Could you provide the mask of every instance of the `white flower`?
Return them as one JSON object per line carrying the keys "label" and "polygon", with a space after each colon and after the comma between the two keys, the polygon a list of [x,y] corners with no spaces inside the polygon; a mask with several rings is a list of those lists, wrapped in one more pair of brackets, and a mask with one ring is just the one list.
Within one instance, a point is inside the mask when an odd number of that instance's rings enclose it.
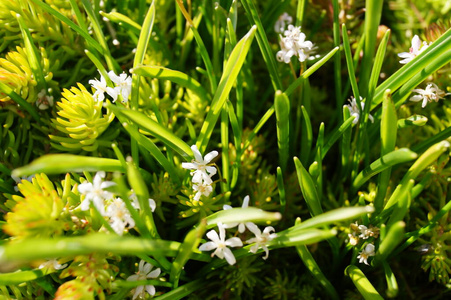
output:
{"label": "white flower", "polygon": [[284,33],[285,37],[280,36],[281,40],[280,43],[281,49],[276,56],[278,61],[287,63],[291,63],[290,62],[292,56],[297,56],[300,62],[302,62],[306,60],[312,52],[314,47],[312,41],[306,41],[305,38],[306,38],[305,34],[301,32],[301,27],[296,27],[292,25],[289,25],[287,30]]}
{"label": "white flower", "polygon": [[43,110],[48,109],[48,108],[53,106],[54,103],[53,98],[54,100],[53,96],[48,96],[45,89],[43,89],[37,94],[38,98],[36,102],[36,106],[41,110]]}
{"label": "white flower", "polygon": [[94,88],[96,89],[95,93],[94,93],[93,97],[95,101],[103,101],[105,98],[104,94],[105,92],[109,95],[114,99],[114,101],[117,99],[119,92],[112,88],[107,86],[107,83],[105,79],[101,73],[100,76],[101,74],[100,81],[96,79],[92,80],[89,80],[89,84]]}
{"label": "white flower", "polygon": [[[244,232],[246,227],[245,223],[227,223],[229,224],[224,224],[224,228],[228,229],[231,228],[238,226],[238,230],[241,234],[242,233]],[[247,208],[249,204],[249,200],[250,200],[249,196],[246,196],[243,200],[242,208]],[[223,208],[225,210],[231,209],[233,208],[229,205],[224,205]]]}
{"label": "white flower", "polygon": [[409,50],[409,52],[403,52],[398,54],[399,58],[403,58],[404,59],[399,62],[402,64],[406,64],[409,62],[421,53],[429,46],[426,41],[422,41],[424,42],[422,44],[421,41],[418,36],[419,35],[415,35],[412,39],[412,43],[411,41],[412,46]]}
{"label": "white flower", "polygon": [[205,155],[205,157],[203,158],[196,145],[192,145],[191,148],[193,152],[195,159],[190,162],[192,163],[182,163],[182,167],[186,169],[195,170],[191,172],[192,177],[193,175],[192,182],[195,183],[202,183],[202,180],[206,184],[212,184],[211,176],[215,175],[217,171],[214,166],[208,166],[212,159],[213,159],[218,155],[218,151],[213,151]]}
{"label": "white flower", "polygon": [[256,243],[250,248],[250,252],[255,253],[256,253],[259,248],[262,248],[266,253],[266,254],[263,258],[263,259],[267,259],[269,255],[269,251],[267,245],[270,241],[277,237],[277,233],[270,233],[275,231],[274,227],[269,226],[264,229],[262,233],[258,226],[253,223],[249,222],[247,224],[246,222],[246,226],[253,234],[254,232],[255,237],[250,239],[245,242],[249,244],[254,243]]}
{"label": "white flower", "polygon": [[[149,279],[157,278],[161,273],[160,267],[152,271],[153,266],[149,263],[145,263],[142,259],[139,264],[139,269],[137,273],[128,277],[126,281],[141,281]],[[154,285],[146,285],[144,286],[139,286],[137,287],[133,296],[133,300],[139,297],[144,298],[146,291],[150,296],[154,296],[156,292]]]}
{"label": "white flower", "polygon": [[121,93],[123,100],[123,102],[127,102],[129,96],[131,92],[132,84],[132,78],[123,73],[118,76],[113,72],[115,71],[110,71],[108,74],[109,78],[117,85],[114,89],[117,94],[115,98],[112,94],[109,95],[113,97],[113,101],[117,101],[117,95]]}
{"label": "white flower", "polygon": [[[350,104],[348,104],[343,106],[347,107],[350,113],[350,115],[355,117],[354,121],[353,119],[353,124],[357,124],[359,120],[360,116],[360,112],[356,101],[354,97],[352,96],[350,97],[352,98],[348,100]],[[374,119],[372,115],[370,114],[369,113],[368,118],[372,123],[374,123]],[[363,101],[360,101],[362,110],[363,111],[365,104]],[[360,95],[360,100],[362,100],[362,98]]]}
{"label": "white flower", "polygon": [[212,258],[215,255],[222,259],[225,257],[226,261],[231,265],[235,264],[236,260],[232,252],[228,247],[239,247],[243,246],[242,241],[237,237],[233,237],[225,241],[225,230],[222,223],[217,224],[219,231],[219,237],[215,230],[212,230],[207,233],[207,237],[212,241],[205,243],[199,247],[199,251],[208,251],[216,249],[212,254]]}
{"label": "white flower", "polygon": [[[140,209],[140,206],[139,201],[135,193],[132,193],[129,197],[130,200],[132,200],[132,206],[137,209]],[[156,203],[153,199],[149,198],[148,201],[149,201],[149,205],[151,209],[152,212],[154,212],[156,208]]]}
{"label": "white flower", "polygon": [[132,228],[136,225],[131,215],[122,199],[116,197],[108,206],[106,210],[106,214],[109,218],[110,224],[111,226],[117,234],[122,235],[128,223],[128,228]]}
{"label": "white flower", "polygon": [[440,90],[436,84],[432,83],[428,83],[426,87],[426,89],[415,89],[411,91],[419,94],[420,95],[415,95],[410,98],[409,100],[414,102],[423,101],[422,104],[422,109],[426,106],[428,102],[432,102],[433,101],[438,102],[439,99],[443,99],[445,95],[449,95],[449,93],[445,93],[444,91]]}
{"label": "white flower", "polygon": [[375,248],[374,244],[370,243],[368,243],[365,247],[362,252],[361,251],[358,257],[357,255],[357,259],[359,259],[359,263],[364,263],[369,266],[368,261],[367,261],[370,256],[374,256],[375,254]]}
{"label": "white flower", "polygon": [[92,183],[86,181],[82,183],[78,186],[78,191],[85,196],[85,197],[81,204],[81,210],[85,211],[89,209],[91,201],[103,216],[105,214],[104,207],[104,200],[108,200],[113,197],[113,193],[103,190],[116,184],[114,182],[106,181],[101,180],[106,177],[104,171],[98,171],[95,176]]}
{"label": "white flower", "polygon": [[204,182],[196,184],[193,184],[193,190],[197,192],[194,197],[194,200],[199,201],[201,196],[203,195],[207,197],[210,195],[213,190],[213,188],[211,185]]}
{"label": "white flower", "polygon": [[286,23],[291,24],[293,20],[292,17],[285,12],[282,15],[281,14],[275,24],[274,28],[275,32],[279,33],[283,33],[285,29]]}
{"label": "white flower", "polygon": [[57,259],[52,259],[42,263],[39,267],[39,269],[47,268],[56,270],[60,270],[66,268],[67,266],[67,264],[61,265],[58,261]]}

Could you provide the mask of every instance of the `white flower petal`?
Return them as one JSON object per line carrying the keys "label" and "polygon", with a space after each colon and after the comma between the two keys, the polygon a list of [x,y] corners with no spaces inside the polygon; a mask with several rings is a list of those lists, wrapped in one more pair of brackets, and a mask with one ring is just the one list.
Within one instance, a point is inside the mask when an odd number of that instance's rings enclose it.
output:
{"label": "white flower petal", "polygon": [[231,247],[239,247],[243,246],[243,244],[241,240],[237,237],[233,237],[229,239],[224,243],[228,246]]}
{"label": "white flower petal", "polygon": [[232,252],[229,248],[224,248],[223,250],[224,256],[226,260],[230,265],[234,265],[236,262],[236,260]]}

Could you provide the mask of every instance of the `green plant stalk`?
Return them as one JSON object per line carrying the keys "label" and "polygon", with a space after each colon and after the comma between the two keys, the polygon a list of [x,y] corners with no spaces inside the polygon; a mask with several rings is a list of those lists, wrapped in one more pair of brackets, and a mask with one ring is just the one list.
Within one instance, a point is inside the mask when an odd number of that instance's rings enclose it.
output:
{"label": "green plant stalk", "polygon": [[278,212],[267,212],[257,208],[253,207],[249,207],[247,208],[235,208],[224,210],[219,211],[210,215],[206,217],[208,229],[215,227],[217,223],[221,222],[222,223],[243,223],[247,222],[264,223],[276,221],[280,220],[283,216]]}
{"label": "green plant stalk", "polygon": [[336,129],[332,131],[332,136],[330,136],[327,140],[327,141],[323,147],[321,154],[321,159],[324,159],[326,155],[330,149],[340,137],[346,138],[345,135],[349,131],[348,128],[350,128],[354,119],[354,118],[349,117],[349,111],[347,108],[343,108],[348,112],[348,116],[342,124]]}
{"label": "green plant stalk", "polygon": [[277,183],[279,195],[280,203],[280,211],[283,215],[284,210],[285,212],[286,204],[286,195],[283,178],[282,169],[279,167],[277,167]]}
{"label": "green plant stalk", "polygon": [[233,50],[228,60],[219,84],[211,104],[211,108],[206,117],[201,129],[197,146],[201,153],[205,151],[216,123],[219,117],[220,112],[226,101],[231,89],[233,86],[251,45],[256,29],[255,25],[237,44]]}
{"label": "green plant stalk", "polygon": [[328,294],[331,299],[340,299],[334,287],[326,277],[318,265],[306,246],[305,245],[296,246],[297,251],[306,268],[308,269],[313,276],[323,287]]}
{"label": "green plant stalk", "polygon": [[[119,68],[117,62],[113,59],[109,50],[109,47],[106,42],[106,39],[101,28],[99,21],[95,13],[89,0],[81,0],[86,13],[90,21],[95,35],[99,43],[103,50],[103,55],[107,64],[107,65],[110,70],[115,70]],[[82,31],[85,28],[81,28]]]}
{"label": "green plant stalk", "polygon": [[[345,24],[342,24],[342,29],[343,47],[344,49],[347,66],[349,78],[355,100],[360,99],[360,95],[358,86],[355,73],[355,68],[354,66],[349,39],[346,26]],[[358,105],[360,105],[360,101],[357,101]],[[361,107],[359,107],[360,112],[361,111]]]}
{"label": "green plant stalk", "polygon": [[30,64],[31,69],[35,79],[37,83],[37,90],[45,89],[47,92],[47,84],[45,80],[41,64],[41,59],[37,49],[32,38],[29,30],[24,21],[22,16],[20,14],[16,14],[16,17],[19,24],[27,54],[27,58]]}
{"label": "green plant stalk", "polygon": [[354,284],[365,300],[383,300],[383,298],[377,291],[361,270],[357,267],[353,265],[349,265],[345,270],[345,274],[350,277]]}
{"label": "green plant stalk", "polygon": [[303,0],[298,0],[297,3],[296,15],[296,19],[295,26],[297,27],[302,26],[303,21],[305,13],[306,5],[306,3],[309,1]]}
{"label": "green plant stalk", "polygon": [[[334,77],[335,89],[336,107],[340,107],[343,105],[342,96],[342,92],[341,69],[341,56],[340,51],[337,51],[334,57]],[[339,7],[338,0],[332,0],[333,12],[333,35],[334,45],[336,48],[340,46],[340,31],[339,16],[339,12],[340,8]]]}
{"label": "green plant stalk", "polygon": [[[367,96],[369,86],[368,85],[370,77],[370,70],[372,69],[374,52],[375,54],[377,35],[378,28],[380,21],[382,12],[383,0],[367,0],[365,3],[365,11],[364,36],[365,34],[364,52],[361,64],[360,73],[360,91],[364,98]],[[371,102],[367,101],[367,106],[369,107]]]}
{"label": "green plant stalk", "polygon": [[394,298],[398,295],[399,291],[399,290],[396,278],[389,265],[385,260],[382,264],[385,273],[385,277],[387,282],[387,287],[386,294],[388,298]]}
{"label": "green plant stalk", "polygon": [[227,109],[228,115],[232,129],[234,140],[236,152],[236,160],[232,167],[232,179],[229,186],[233,189],[236,185],[238,180],[239,172],[241,161],[242,148],[241,141],[241,136],[242,128],[239,123],[236,116],[233,107],[233,105],[228,99],[227,104]]}
{"label": "green plant stalk", "polygon": [[54,272],[47,268],[42,268],[44,269],[38,269],[22,271],[18,271],[9,273],[1,273],[0,276],[0,285],[17,285],[40,278]]}
{"label": "green plant stalk", "polygon": [[224,105],[221,114],[221,122],[220,126],[221,130],[221,137],[222,151],[223,155],[221,156],[222,162],[222,174],[224,181],[221,182],[221,187],[222,193],[229,191],[230,187],[230,169],[229,154],[228,156],[229,150],[229,122],[227,109],[227,105]]}
{"label": "green plant stalk", "polygon": [[41,125],[43,124],[38,113],[34,107],[20,96],[16,93],[15,93],[13,89],[7,85],[1,82],[0,83],[0,91],[8,95],[13,101],[19,105],[29,113],[33,119],[35,119],[37,123]]}
{"label": "green plant stalk", "polygon": [[264,60],[268,69],[272,84],[275,91],[279,90],[283,90],[283,88],[281,80],[277,70],[277,64],[274,57],[272,49],[269,43],[265,32],[264,27],[260,19],[259,14],[254,4],[253,0],[242,0],[241,3],[251,24],[255,24],[257,27],[257,34],[256,38],[261,52]]}
{"label": "green plant stalk", "polygon": [[85,32],[89,34],[88,29],[82,15],[80,10],[77,4],[76,0],[69,0],[71,5],[71,7],[75,15],[75,18],[81,29]]}
{"label": "green plant stalk", "polygon": [[198,226],[189,231],[179,249],[179,252],[172,264],[169,281],[172,283],[174,288],[177,288],[179,281],[181,273],[186,263],[194,252],[197,251],[198,246],[206,230],[206,221],[207,220],[203,219]]}
{"label": "green plant stalk", "polygon": [[301,146],[300,153],[301,161],[303,164],[307,164],[309,160],[312,145],[313,141],[313,134],[312,127],[309,114],[308,113],[304,107],[302,105],[301,109],[302,113],[303,125],[301,128],[302,132],[300,133],[302,134],[301,139]]}
{"label": "green plant stalk", "polygon": [[205,287],[205,279],[199,279],[192,281],[168,292],[160,296],[153,298],[156,300],[178,300],[190,295],[197,290],[203,287]]}

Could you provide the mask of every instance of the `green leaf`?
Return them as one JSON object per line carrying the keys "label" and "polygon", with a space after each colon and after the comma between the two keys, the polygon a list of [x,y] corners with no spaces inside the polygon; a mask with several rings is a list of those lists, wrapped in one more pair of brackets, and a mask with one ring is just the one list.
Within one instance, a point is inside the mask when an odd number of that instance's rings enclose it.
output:
{"label": "green leaf", "polygon": [[310,214],[313,216],[319,215],[323,212],[317,190],[313,180],[308,172],[297,157],[294,157],[294,160],[298,178],[299,184],[303,195],[309,209]]}
{"label": "green leaf", "polygon": [[342,30],[343,46],[348,70],[349,78],[355,99],[360,99],[360,95],[356,78],[355,74],[355,70],[354,66],[353,61],[350,44],[347,32],[346,24],[342,24]]}
{"label": "green leaf", "polygon": [[48,274],[52,272],[47,269],[37,269],[35,270],[22,271],[18,271],[11,273],[1,273],[0,276],[0,285],[16,285],[29,281],[35,280]]}
{"label": "green leaf", "polygon": [[170,273],[170,282],[174,283],[174,288],[178,287],[178,283],[180,278],[180,275],[186,263],[190,258],[193,253],[198,251],[198,246],[206,230],[206,222],[204,218],[198,226],[189,231],[179,249],[179,253],[173,261]]}
{"label": "green leaf", "polygon": [[415,153],[406,148],[402,148],[391,152],[387,154],[375,161],[362,171],[358,174],[353,182],[352,187],[355,191],[357,189],[373,176],[390,167],[397,164],[407,162],[415,159],[419,156]]}
{"label": "green leaf", "polygon": [[13,170],[12,175],[17,177],[33,175],[38,173],[53,174],[58,174],[70,172],[81,172],[85,171],[92,172],[98,171],[115,172],[113,171],[125,172],[125,171],[120,161],[115,159],[91,157],[67,154],[48,154],[37,159],[25,166]]}
{"label": "green leaf", "polygon": [[282,170],[286,170],[288,160],[289,150],[289,140],[290,130],[289,126],[290,114],[290,102],[288,98],[285,94],[278,90],[275,95],[275,108],[277,123],[277,131],[279,154],[279,159]]}
{"label": "green leaf", "polygon": [[197,144],[199,150],[202,154],[206,150],[209,140],[220,114],[222,108],[233,86],[251,45],[256,29],[255,25],[237,44],[233,50],[224,69],[222,77],[211,104],[211,107],[203,124]]}
{"label": "green leaf", "polygon": [[195,291],[205,286],[205,280],[203,279],[199,279],[190,282],[184,285],[174,289],[160,296],[153,298],[155,300],[178,300],[190,295]]}
{"label": "green leaf", "polygon": [[150,66],[138,65],[131,70],[132,73],[142,76],[161,79],[168,80],[190,90],[203,100],[210,99],[206,91],[199,82],[182,72],[158,66]]}
{"label": "green leaf", "polygon": [[345,274],[350,277],[354,284],[365,300],[383,300],[383,298],[377,291],[362,271],[357,267],[353,265],[349,265],[345,270]]}
{"label": "green leaf", "polygon": [[35,108],[29,103],[16,93],[14,91],[12,88],[2,82],[0,82],[0,90],[1,92],[6,94],[15,102],[23,108],[40,124],[42,124],[40,117]]}
{"label": "green leaf", "polygon": [[279,212],[267,212],[257,208],[253,207],[249,207],[247,208],[235,208],[224,210],[222,210],[210,215],[206,218],[207,222],[207,227],[210,228],[214,227],[218,222],[225,223],[242,223],[249,222],[264,223],[281,220],[282,216]]}
{"label": "green leaf", "polygon": [[398,294],[399,290],[396,278],[389,265],[387,262],[383,262],[383,266],[387,283],[387,287],[386,294],[388,298],[395,298]]}
{"label": "green leaf", "polygon": [[138,111],[116,106],[112,104],[108,104],[107,108],[112,110],[116,115],[120,114],[124,116],[139,127],[147,131],[161,141],[167,146],[186,158],[193,156],[191,148],[182,140],[177,136],[164,127],[147,116],[143,113]]}
{"label": "green leaf", "polygon": [[399,221],[390,226],[386,235],[380,244],[372,263],[373,266],[377,266],[386,260],[389,254],[401,243],[404,238],[405,222]]}
{"label": "green leaf", "polygon": [[37,49],[32,38],[28,28],[25,23],[22,16],[20,14],[16,14],[16,17],[19,24],[26,50],[27,56],[27,60],[29,61],[32,71],[33,75],[36,80],[37,84],[36,88],[39,90],[43,89],[47,90],[47,85],[44,76],[41,64],[41,59]]}

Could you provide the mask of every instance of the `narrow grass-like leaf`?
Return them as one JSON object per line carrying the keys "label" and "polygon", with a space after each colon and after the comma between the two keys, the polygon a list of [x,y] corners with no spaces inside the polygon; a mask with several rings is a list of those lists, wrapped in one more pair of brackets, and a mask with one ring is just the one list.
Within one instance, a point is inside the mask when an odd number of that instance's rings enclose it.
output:
{"label": "narrow grass-like leaf", "polygon": [[44,77],[42,68],[41,63],[41,59],[37,49],[32,38],[29,30],[24,21],[22,16],[20,14],[16,14],[16,17],[19,24],[27,55],[27,59],[30,65],[32,72],[37,83],[37,89],[39,90],[43,89],[47,90],[47,85]]}
{"label": "narrow grass-like leaf", "polygon": [[14,91],[11,87],[7,85],[2,82],[0,82],[0,90],[1,92],[6,94],[7,95],[15,102],[19,105],[25,110],[40,124],[42,124],[40,117],[35,108],[29,103],[16,93]]}
{"label": "narrow grass-like leaf", "polygon": [[336,47],[333,49],[326,55],[314,64],[309,68],[300,76],[286,89],[284,93],[288,96],[290,96],[303,82],[306,79],[310,76],[323,65],[331,58],[334,56],[337,51],[339,51],[339,47]]}
{"label": "narrow grass-like leaf", "polygon": [[297,157],[294,157],[294,160],[298,178],[300,187],[305,200],[309,209],[310,214],[313,216],[319,215],[323,212],[317,190],[313,180],[308,172],[304,167],[301,162]]}
{"label": "narrow grass-like leaf", "polygon": [[389,265],[385,260],[382,264],[385,273],[385,277],[387,282],[387,287],[386,294],[388,298],[395,298],[398,294],[399,290],[396,278]]}
{"label": "narrow grass-like leaf", "polygon": [[138,35],[140,33],[141,29],[141,25],[138,24],[128,17],[122,14],[117,12],[113,12],[107,13],[100,11],[101,15],[109,20],[114,22]]}
{"label": "narrow grass-like leaf", "polygon": [[[342,95],[342,84],[341,77],[342,79],[341,68],[341,54],[339,50],[334,57],[334,81],[336,104],[338,108],[343,104],[341,99]],[[340,33],[339,14],[341,10],[338,3],[338,0],[332,0],[333,14],[333,37],[334,45],[336,48],[340,47]]]}
{"label": "narrow grass-like leaf", "polygon": [[39,6],[48,13],[58,19],[62,22],[65,23],[71,28],[83,37],[86,41],[88,45],[92,47],[96,50],[101,54],[103,55],[104,54],[104,50],[97,41],[93,39],[90,35],[81,28],[68,18],[62,14],[58,11],[54,9],[47,4],[39,0],[30,0],[34,3]]}
{"label": "narrow grass-like leaf", "polygon": [[154,299],[157,300],[178,300],[190,295],[195,291],[205,286],[205,280],[203,279],[199,279],[190,282],[184,285],[174,289],[160,296],[155,297]]}
{"label": "narrow grass-like leaf", "polygon": [[355,191],[357,189],[373,176],[390,167],[397,164],[402,163],[416,159],[419,156],[415,153],[406,148],[402,148],[391,152],[385,155],[379,159],[375,161],[369,166],[363,170],[358,174],[353,182],[352,186]]}
{"label": "narrow grass-like leaf", "polygon": [[144,222],[150,233],[152,238],[159,238],[159,235],[153,219],[153,214],[149,202],[149,198],[150,198],[148,190],[142,176],[137,168],[132,161],[127,161],[127,178],[130,185],[138,199],[140,210],[140,217]]}
{"label": "narrow grass-like leaf", "polygon": [[353,265],[349,265],[345,270],[345,274],[350,277],[354,284],[365,300],[383,300],[383,298],[377,291],[362,271],[357,267]]}
{"label": "narrow grass-like leaf", "polygon": [[[348,128],[350,128],[353,123],[354,118],[348,117],[345,122],[343,122],[338,129],[332,131],[332,136],[329,137],[323,148],[321,154],[323,160],[330,149],[338,139],[346,133]],[[346,107],[345,109],[349,112],[349,111]]]}
{"label": "narrow grass-like leaf", "polygon": [[125,172],[119,160],[107,158],[90,157],[77,155],[65,154],[48,154],[37,159],[25,166],[13,170],[12,175],[17,177],[33,175],[38,173],[53,174],[58,174],[70,172],[81,172],[85,171],[92,172],[98,171],[115,172],[113,171]]}
{"label": "narrow grass-like leaf", "polygon": [[1,273],[0,276],[0,285],[16,285],[29,281],[35,280],[46,275],[53,272],[48,270],[50,269],[34,269],[36,270],[19,271],[11,273]]}
{"label": "narrow grass-like leaf", "polygon": [[268,247],[273,248],[282,248],[294,246],[305,245],[315,243],[331,238],[335,236],[337,232],[333,230],[306,229],[299,231],[289,231],[285,230],[277,233],[277,237],[268,243]]}
{"label": "narrow grass-like leaf", "polygon": [[[143,63],[151,35],[155,17],[155,6],[154,1],[152,1],[145,18],[141,29],[135,54],[134,59],[133,68],[135,68]],[[138,107],[140,79],[139,74],[134,73],[132,76],[132,88],[130,105],[132,109],[136,109]]]}
{"label": "narrow grass-like leaf", "polygon": [[372,70],[373,62],[373,58],[376,48],[377,34],[382,12],[383,0],[369,0],[365,2],[365,15],[364,32],[365,36],[364,51],[360,70],[361,70],[359,78],[360,78],[360,91],[364,98],[367,95],[369,79],[370,79],[370,71]]}
{"label": "narrow grass-like leaf", "polygon": [[219,116],[221,110],[233,86],[251,45],[256,29],[255,25],[237,44],[231,54],[228,60],[225,68],[222,77],[211,104],[211,108],[202,126],[197,145],[201,153],[204,152],[207,147],[209,140]]}
{"label": "narrow grass-like leaf", "polygon": [[[35,260],[80,255],[84,255],[92,253],[109,253],[121,255],[163,255],[171,257],[175,257],[179,252],[180,242],[161,240],[152,240],[130,236],[119,236],[110,234],[108,235],[99,233],[81,236],[54,238],[42,238],[36,239],[32,238],[18,242],[4,244],[0,246],[0,263],[12,262],[19,261],[23,262]],[[204,261],[208,261],[210,256],[202,254],[194,254],[192,259]]]}
{"label": "narrow grass-like leaf", "polygon": [[248,147],[253,139],[257,134],[259,131],[263,126],[269,119],[273,114],[275,110],[273,105],[268,110],[263,116],[249,135],[249,136],[246,141],[243,148],[245,149],[248,148]]}
{"label": "narrow grass-like leaf", "polygon": [[282,216],[279,212],[267,212],[257,208],[253,207],[246,208],[235,208],[226,210],[222,210],[210,215],[206,218],[208,227],[209,228],[215,227],[218,222],[227,223],[233,223],[240,222],[238,223],[250,222],[254,222],[258,223],[261,222],[265,223],[280,220]]}
{"label": "narrow grass-like leaf", "polygon": [[303,21],[305,12],[306,4],[309,1],[303,0],[299,0],[297,4],[296,15],[296,19],[295,26],[302,26]]}
{"label": "narrow grass-like leaf", "polygon": [[296,231],[313,228],[317,228],[327,226],[331,224],[335,224],[340,222],[354,220],[359,218],[364,215],[374,212],[374,208],[370,206],[363,207],[346,207],[340,208],[326,212],[311,218],[290,228],[289,231]]}
{"label": "narrow grass-like leaf", "polygon": [[147,131],[164,143],[164,144],[172,149],[181,155],[186,158],[193,156],[191,148],[182,140],[177,136],[173,133],[141,112],[120,107],[108,103],[107,108],[110,109],[117,115],[121,114],[127,118],[135,124],[142,129]]}
{"label": "narrow grass-like leaf", "polygon": [[384,210],[389,208],[397,202],[400,198],[404,196],[403,193],[407,192],[406,187],[409,181],[416,178],[422,171],[435,161],[436,161],[441,154],[447,150],[450,146],[449,142],[445,141],[436,144],[431,147],[419,157],[411,167],[403,178],[400,184],[396,188],[392,195],[387,202],[384,208]]}
{"label": "narrow grass-like leaf", "polygon": [[277,183],[279,195],[281,210],[281,212],[285,210],[286,200],[286,195],[283,178],[282,169],[279,167],[277,167]]}
{"label": "narrow grass-like leaf", "polygon": [[177,288],[181,273],[186,263],[190,258],[192,254],[197,250],[199,244],[206,230],[206,222],[204,218],[198,226],[189,231],[179,249],[179,253],[173,261],[170,273],[170,279],[169,281],[173,283],[174,288]]}
{"label": "narrow grass-like leaf", "polygon": [[264,27],[262,23],[258,12],[253,1],[254,0],[244,0],[240,2],[243,6],[249,19],[251,24],[255,24],[257,28],[257,41],[264,60],[268,69],[272,84],[275,91],[279,90],[283,90],[283,88],[281,80],[277,70],[277,64],[274,57],[272,49],[268,41]]}
{"label": "narrow grass-like leaf", "polygon": [[280,167],[285,171],[287,166],[289,151],[289,140],[290,130],[289,126],[290,114],[290,102],[288,98],[285,94],[280,91],[276,91],[275,98],[275,108],[277,123],[276,122],[277,130],[279,157]]}
{"label": "narrow grass-like leaf", "polygon": [[433,145],[441,141],[448,139],[451,135],[451,127],[448,127],[435,135],[427,139],[412,147],[412,150],[416,152],[420,152],[424,151]]}
{"label": "narrow grass-like leaf", "polygon": [[82,30],[89,34],[88,29],[88,27],[87,27],[78,5],[76,0],[69,0],[71,5],[71,7],[75,15],[75,18],[77,22]]}
{"label": "narrow grass-like leaf", "polygon": [[[397,119],[396,110],[393,102],[391,98],[390,90],[387,90],[384,96],[384,100],[382,109],[381,126],[380,132],[381,138],[381,157],[389,153],[395,149],[397,134]],[[377,211],[382,210],[383,206],[383,202],[386,194],[390,179],[391,168],[387,168],[386,170],[382,171],[379,177],[379,181],[377,193],[376,197],[374,200],[375,207]]]}
{"label": "narrow grass-like leaf", "polygon": [[358,86],[355,74],[355,70],[354,66],[349,39],[346,26],[345,24],[342,24],[342,31],[343,45],[348,71],[349,79],[355,99],[360,99],[360,95]]}
{"label": "narrow grass-like leaf", "polygon": [[97,69],[107,82],[109,86],[112,86],[111,80],[107,74],[108,73],[103,64],[95,54],[90,51],[86,49],[85,48],[85,53],[92,62],[93,62]]}
{"label": "narrow grass-like leaf", "polygon": [[179,85],[192,91],[203,100],[209,99],[207,93],[200,83],[191,77],[179,71],[173,70],[159,66],[146,66],[138,65],[131,70],[132,73],[142,76],[167,80],[171,81]]}
{"label": "narrow grass-like leaf", "polygon": [[227,110],[227,106],[225,105],[221,113],[221,135],[222,153],[227,154],[221,156],[222,162],[222,175],[224,180],[221,184],[221,188],[223,193],[227,192],[230,188],[230,169],[229,154],[228,156],[229,150],[229,122]]}
{"label": "narrow grass-like leaf", "polygon": [[380,244],[378,248],[375,256],[372,262],[372,266],[377,266],[386,260],[389,254],[401,243],[404,238],[405,223],[401,221],[398,221],[388,228],[387,234],[384,238]]}
{"label": "narrow grass-like leaf", "polygon": [[306,246],[304,245],[296,246],[297,251],[306,268],[310,271],[314,278],[316,278],[323,287],[328,294],[331,299],[336,299],[336,300],[340,299],[335,289],[328,279],[325,276]]}
{"label": "narrow grass-like leaf", "polygon": [[307,164],[309,160],[312,145],[313,141],[313,134],[311,122],[310,117],[307,111],[304,106],[301,107],[303,124],[302,123],[301,150],[300,156],[303,163],[303,164]]}

